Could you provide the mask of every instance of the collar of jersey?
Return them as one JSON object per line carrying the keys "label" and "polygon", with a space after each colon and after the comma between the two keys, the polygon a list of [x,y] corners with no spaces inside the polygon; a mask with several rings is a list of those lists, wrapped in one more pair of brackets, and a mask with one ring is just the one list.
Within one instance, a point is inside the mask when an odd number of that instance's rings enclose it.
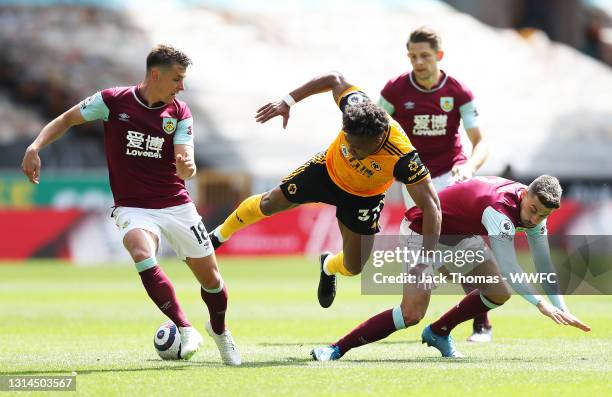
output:
{"label": "collar of jersey", "polygon": [[144,98],[141,98],[139,93],[138,92],[138,87],[140,86],[134,86],[132,90],[132,93],[134,97],[139,104],[147,109],[159,109],[164,107],[168,105],[166,103],[162,103],[162,105],[158,106],[149,106],[144,103]]}
{"label": "collar of jersey", "polygon": [[412,71],[409,75],[409,79],[412,85],[418,90],[422,92],[429,93],[434,92],[442,88],[445,84],[448,78],[447,74],[442,70],[441,71],[443,77],[439,83],[431,88],[432,89],[427,89],[420,85],[413,76],[414,75],[414,71]]}

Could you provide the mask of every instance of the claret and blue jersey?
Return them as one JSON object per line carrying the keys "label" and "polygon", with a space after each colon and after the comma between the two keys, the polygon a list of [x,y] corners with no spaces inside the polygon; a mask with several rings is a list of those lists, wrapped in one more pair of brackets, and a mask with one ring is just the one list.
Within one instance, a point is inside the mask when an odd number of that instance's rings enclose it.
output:
{"label": "claret and blue jersey", "polygon": [[100,119],[104,121],[104,137],[111,189],[117,206],[158,209],[179,205],[191,202],[183,180],[177,176],[174,155],[174,144],[193,145],[193,120],[189,107],[183,102],[177,99],[167,104],[151,107],[140,97],[137,86],[107,88],[81,101],[80,110],[85,120],[90,121]]}

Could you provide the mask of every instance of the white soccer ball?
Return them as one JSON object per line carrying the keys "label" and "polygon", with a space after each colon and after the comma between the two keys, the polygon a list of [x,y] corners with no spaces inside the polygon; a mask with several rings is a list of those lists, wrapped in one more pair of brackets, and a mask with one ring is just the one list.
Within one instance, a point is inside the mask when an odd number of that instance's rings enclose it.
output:
{"label": "white soccer ball", "polygon": [[180,359],[181,343],[179,329],[172,321],[168,320],[161,325],[157,330],[154,336],[154,346],[159,356],[164,360],[176,360]]}

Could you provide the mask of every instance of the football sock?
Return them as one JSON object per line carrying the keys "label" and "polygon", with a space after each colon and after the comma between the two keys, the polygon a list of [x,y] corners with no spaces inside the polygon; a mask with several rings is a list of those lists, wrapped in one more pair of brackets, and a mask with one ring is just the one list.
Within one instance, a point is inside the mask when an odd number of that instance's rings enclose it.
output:
{"label": "football sock", "polygon": [[344,265],[343,251],[339,251],[336,255],[330,255],[325,259],[323,267],[324,272],[328,275],[339,273],[346,276],[354,276],[350,271],[348,271]]}
{"label": "football sock", "polygon": [[432,331],[438,335],[447,336],[457,325],[474,317],[479,314],[485,313],[492,309],[500,306],[490,301],[477,290],[474,290],[463,298],[459,303],[444,314],[436,321],[430,325]]}
{"label": "football sock", "polygon": [[491,329],[492,327],[488,317],[488,312],[486,312],[481,314],[474,317],[473,328],[476,331],[481,331],[484,329]]}
{"label": "football sock", "polygon": [[372,317],[359,325],[341,339],[332,345],[339,348],[342,355],[349,351],[350,349],[374,342],[385,338],[397,330],[406,328],[401,311],[399,306],[392,309],[389,309]]}
{"label": "football sock", "polygon": [[163,313],[179,327],[191,327],[191,323],[187,319],[180,306],[178,301],[172,284],[163,271],[157,264],[155,258],[151,257],[135,264],[144,287],[148,295]]}
{"label": "football sock", "polygon": [[219,335],[223,333],[226,329],[225,320],[225,315],[227,308],[228,296],[227,289],[224,283],[223,279],[221,279],[219,288],[213,289],[209,289],[201,288],[201,296],[208,309],[210,318],[211,326],[214,332]]}
{"label": "football sock", "polygon": [[225,240],[229,238],[236,232],[247,226],[257,222],[266,217],[261,210],[260,205],[263,194],[259,194],[250,197],[246,199],[240,204],[236,210],[229,215],[221,226],[220,229],[221,238]]}
{"label": "football sock", "polygon": [[[488,314],[489,313],[485,312],[474,317],[473,326],[473,330],[479,332],[485,328],[489,329],[492,328],[489,319]],[[464,283],[463,282],[462,286],[466,294],[468,294],[477,289],[470,284]]]}

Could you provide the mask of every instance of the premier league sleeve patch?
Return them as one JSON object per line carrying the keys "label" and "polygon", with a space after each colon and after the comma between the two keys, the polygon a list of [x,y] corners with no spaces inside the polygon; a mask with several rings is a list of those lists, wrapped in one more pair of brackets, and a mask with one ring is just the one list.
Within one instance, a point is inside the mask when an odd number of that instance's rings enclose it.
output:
{"label": "premier league sleeve patch", "polygon": [[369,97],[362,91],[358,90],[350,91],[342,96],[339,103],[339,107],[343,113],[348,105],[350,106],[370,101]]}
{"label": "premier league sleeve patch", "polygon": [[91,121],[95,120],[100,119],[107,121],[110,113],[109,109],[104,102],[101,92],[96,92],[95,94],[87,98],[80,102],[80,110],[81,114],[86,121]]}
{"label": "premier league sleeve patch", "polygon": [[162,127],[165,133],[170,134],[174,133],[176,131],[177,125],[177,119],[175,118],[163,118],[162,125]]}

